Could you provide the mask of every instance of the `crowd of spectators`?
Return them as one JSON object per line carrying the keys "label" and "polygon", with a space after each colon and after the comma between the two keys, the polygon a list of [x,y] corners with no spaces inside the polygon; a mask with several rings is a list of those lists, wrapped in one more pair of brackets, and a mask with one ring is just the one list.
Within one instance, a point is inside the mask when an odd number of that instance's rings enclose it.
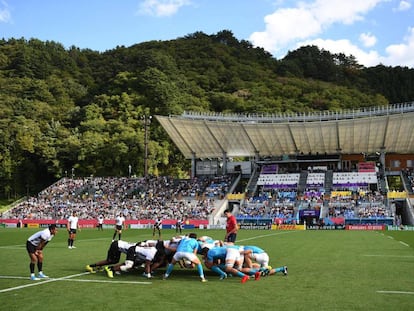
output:
{"label": "crowd of spectators", "polygon": [[408,190],[410,193],[414,193],[414,170],[412,169],[407,169],[402,173],[407,177],[409,185],[409,189]]}
{"label": "crowd of spectators", "polygon": [[[216,201],[225,197],[228,192],[232,181],[230,176],[205,177],[190,179],[176,179],[166,176],[142,178],[112,177],[64,178],[42,191],[36,196],[28,198],[3,215],[3,218],[26,219],[66,219],[75,210],[81,219],[97,219],[99,215],[103,215],[105,219],[114,219],[119,213],[123,213],[127,219],[207,219],[215,209]],[[317,177],[318,182],[312,182],[299,196],[296,186],[297,177],[295,174],[295,183],[283,188],[274,187],[266,182],[261,185],[257,196],[248,198],[242,202],[235,214],[239,218],[265,218],[280,219],[282,223],[294,223],[297,219],[297,213],[303,209],[320,209],[324,206],[325,192],[320,183],[321,175],[312,174],[312,179]],[[386,207],[383,196],[377,191],[363,190],[357,191],[332,191],[328,203],[328,217],[359,218],[376,218],[393,217],[392,213]],[[275,179],[275,174],[270,174],[266,180],[271,176]],[[276,177],[278,181],[288,179]]]}
{"label": "crowd of spectators", "polygon": [[350,192],[348,195],[331,196],[329,203],[329,217],[344,217],[345,219],[362,218],[383,218],[392,216],[390,210],[386,206],[384,201],[385,199],[383,195],[377,191],[363,191],[359,193]]}
{"label": "crowd of spectators", "polygon": [[138,178],[93,177],[83,178],[64,178],[42,191],[36,196],[28,198],[3,215],[3,218],[24,219],[66,219],[73,211],[77,212],[80,219],[97,219],[98,215],[102,215],[107,219],[114,219],[117,214],[122,213],[129,219],[154,219],[159,217],[163,219],[207,219],[214,209],[216,200],[223,198],[228,190],[231,182],[231,176],[221,176],[178,180],[165,176],[160,177]]}
{"label": "crowd of spectators", "polygon": [[[341,217],[345,219],[365,218],[367,219],[393,217],[392,212],[386,207],[384,196],[378,191],[371,191],[369,185],[378,181],[374,173],[334,173],[334,182],[332,194],[325,197],[326,191],[323,187],[325,183],[324,179],[325,173],[309,173],[307,177],[305,190],[299,194],[295,186],[298,179],[297,174],[277,174],[273,171],[271,174],[262,172],[261,177],[259,177],[260,183],[258,190],[260,194],[244,202],[240,207],[238,217],[263,217],[277,219],[284,223],[290,224],[298,220],[298,214],[300,210],[316,210],[320,211],[327,205],[328,217],[336,218]],[[296,183],[282,184],[279,181],[291,180],[293,175]],[[271,182],[276,182],[276,188]]]}
{"label": "crowd of spectators", "polygon": [[261,188],[260,196],[252,197],[244,201],[239,210],[237,217],[242,218],[242,217],[273,218],[279,218],[284,223],[291,223],[294,219],[295,207],[297,192],[291,189],[284,189],[280,190],[274,189],[267,189]]}

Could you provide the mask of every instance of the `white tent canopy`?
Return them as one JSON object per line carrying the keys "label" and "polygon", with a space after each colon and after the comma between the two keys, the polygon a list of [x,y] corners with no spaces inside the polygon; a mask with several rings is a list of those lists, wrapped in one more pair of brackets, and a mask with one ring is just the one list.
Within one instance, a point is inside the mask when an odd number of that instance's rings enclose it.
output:
{"label": "white tent canopy", "polygon": [[287,114],[273,115],[229,115],[214,113],[207,114],[193,113],[185,113],[180,116],[155,116],[182,153],[185,158],[221,158],[224,154],[228,157],[251,157],[258,156],[263,157],[300,154],[335,154],[339,153],[346,154],[366,153],[371,154],[382,151],[389,153],[399,153],[403,154],[414,153],[414,103],[386,106],[354,111],[336,112],[325,112],[306,115],[291,115]]}

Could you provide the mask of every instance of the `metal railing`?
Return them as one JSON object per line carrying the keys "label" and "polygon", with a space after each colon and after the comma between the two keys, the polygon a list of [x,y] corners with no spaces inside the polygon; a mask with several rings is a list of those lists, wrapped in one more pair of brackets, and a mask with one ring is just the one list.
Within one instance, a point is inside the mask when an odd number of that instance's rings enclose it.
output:
{"label": "metal railing", "polygon": [[173,117],[195,120],[231,122],[264,123],[301,122],[314,122],[334,120],[354,119],[367,117],[389,115],[409,113],[414,111],[414,102],[409,102],[385,106],[369,107],[359,109],[335,111],[325,111],[305,113],[297,113],[289,112],[274,114],[247,114],[229,113],[207,112],[195,112],[185,111],[182,115]]}

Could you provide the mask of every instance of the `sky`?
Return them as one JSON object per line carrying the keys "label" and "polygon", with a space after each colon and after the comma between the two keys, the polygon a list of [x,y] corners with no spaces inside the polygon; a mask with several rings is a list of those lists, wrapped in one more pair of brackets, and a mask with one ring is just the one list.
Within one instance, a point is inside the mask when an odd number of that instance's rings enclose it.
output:
{"label": "sky", "polygon": [[215,34],[223,30],[230,30],[237,39],[250,41],[254,46],[263,48],[277,59],[282,59],[288,52],[307,45],[315,45],[332,53],[343,53],[348,56],[353,55],[359,64],[370,67],[380,64],[388,66],[404,66],[414,68],[414,0],[304,0],[300,1],[288,0],[0,0],[0,39],[21,38],[60,42],[66,49],[72,46],[102,52],[121,46],[127,47],[140,43],[155,40],[174,40],[199,31],[209,35]]}

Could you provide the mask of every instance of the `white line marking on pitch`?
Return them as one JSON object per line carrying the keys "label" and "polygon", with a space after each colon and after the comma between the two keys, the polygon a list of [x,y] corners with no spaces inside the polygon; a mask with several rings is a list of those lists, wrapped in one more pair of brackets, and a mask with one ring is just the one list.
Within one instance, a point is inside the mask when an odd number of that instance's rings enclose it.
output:
{"label": "white line marking on pitch", "polygon": [[406,242],[399,241],[399,243],[405,246],[409,247],[409,244],[405,243]]}
{"label": "white line marking on pitch", "polygon": [[11,245],[9,246],[0,246],[0,249],[17,250],[21,250],[26,247],[24,246],[26,245]]}
{"label": "white line marking on pitch", "polygon": [[30,279],[26,276],[27,277],[15,276],[0,276],[0,279],[23,279],[27,280]]}
{"label": "white line marking on pitch", "polygon": [[[112,283],[121,284],[140,284],[149,285],[153,283],[151,282],[132,281],[119,281],[101,280],[96,280],[78,279],[69,279],[67,280],[63,280],[61,281],[79,282],[83,282],[102,283],[109,283],[114,284]],[[60,281],[59,279],[58,281]]]}
{"label": "white line marking on pitch", "polygon": [[[42,280],[36,281],[32,281],[33,283],[23,285],[19,286],[0,290],[0,293],[16,290],[24,288],[29,287],[40,285],[52,282],[61,281],[68,281],[89,282],[99,282],[118,283],[139,284],[153,284],[150,282],[144,282],[122,281],[114,281],[92,280],[73,280],[72,278],[85,275],[90,274],[90,272],[86,272],[82,273],[59,278],[50,278]],[[0,276],[0,278],[6,278],[25,279],[29,280],[28,276],[24,278],[22,277],[4,276]]]}
{"label": "white line marking on pitch", "polygon": [[74,277],[81,276],[87,274],[89,274],[89,272],[84,272],[86,273],[77,274],[61,278],[57,279],[48,279],[36,281],[32,281],[33,283],[28,284],[10,288],[8,288],[0,290],[0,293],[16,290],[28,287],[30,287],[44,284],[57,281],[58,280],[66,279]]}
{"label": "white line marking on pitch", "polygon": [[366,254],[362,256],[369,257],[387,257],[404,258],[414,258],[414,255],[378,255],[370,254]]}
{"label": "white line marking on pitch", "polygon": [[[132,284],[152,284],[152,282],[148,282],[144,281],[143,282],[139,281],[120,281],[100,280],[80,279],[64,279],[62,278],[58,279],[54,279],[50,278],[46,280],[62,281],[81,282],[103,283],[113,283]],[[28,280],[28,277],[16,276],[1,276],[0,274],[0,279],[23,279]],[[90,272],[86,272],[84,273],[88,273]]]}
{"label": "white line marking on pitch", "polygon": [[414,292],[402,291],[377,291],[377,293],[386,294],[397,294],[410,295],[414,295]]}
{"label": "white line marking on pitch", "polygon": [[249,238],[238,240],[238,242],[249,241],[247,240],[252,240],[265,237],[279,235],[292,233],[296,232],[300,232],[298,231],[283,231],[285,232],[280,232],[271,234],[261,235]]}

